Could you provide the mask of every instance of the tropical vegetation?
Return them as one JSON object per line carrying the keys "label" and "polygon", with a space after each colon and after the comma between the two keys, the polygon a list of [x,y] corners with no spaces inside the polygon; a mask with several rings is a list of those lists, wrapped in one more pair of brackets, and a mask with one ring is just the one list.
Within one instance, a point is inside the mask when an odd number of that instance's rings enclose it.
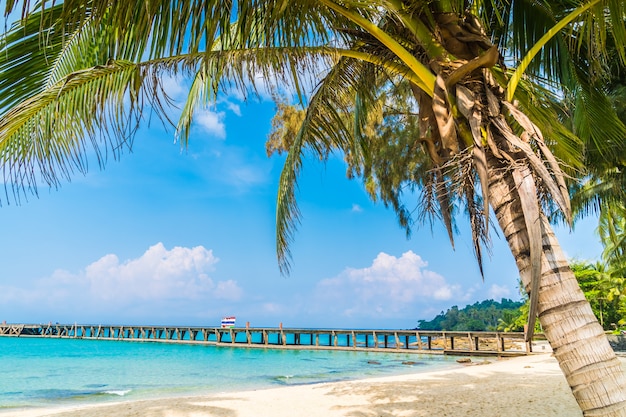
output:
{"label": "tropical vegetation", "polygon": [[272,148],[288,151],[277,197],[277,251],[282,271],[289,271],[289,246],[299,219],[296,197],[297,180],[306,153],[322,159],[337,151],[347,159],[349,176],[362,179],[371,197],[392,207],[408,234],[420,220],[443,220],[452,243],[458,219],[468,218],[478,264],[489,249],[489,234],[496,222],[514,255],[529,302],[530,330],[537,316],[585,416],[626,416],[626,378],[553,233],[549,219],[572,221],[569,178],[585,174],[585,163],[615,162],[607,154],[623,156],[625,131],[603,86],[612,63],[622,68],[626,60],[625,3],[617,0],[500,1],[434,0],[235,0],[113,2],[109,0],[67,0],[59,2],[6,1],[7,13],[16,10],[22,17],[0,40],[0,162],[6,185],[6,199],[19,200],[43,183],[52,186],[86,168],[87,153],[94,150],[102,160],[128,146],[147,109],[169,122],[169,103],[162,84],[163,75],[182,74],[192,80],[188,98],[175,125],[182,144],[186,144],[196,109],[214,101],[219,93],[235,89],[245,94],[253,93],[258,77],[291,86],[301,108],[297,112],[284,107],[274,127]]}
{"label": "tropical vegetation", "polygon": [[[476,331],[489,331],[524,332],[528,321],[529,307],[529,300],[527,296],[521,301],[515,301],[504,298],[500,301],[488,300],[479,301],[461,308],[455,305],[430,320],[418,320],[418,330]],[[622,270],[613,268],[608,264],[602,261],[591,262],[572,261],[570,265],[583,292],[601,326],[608,332],[619,332],[626,328],[626,278]],[[535,332],[542,332],[538,322]]]}
{"label": "tropical vegetation", "polygon": [[[444,313],[443,311],[432,320],[418,320],[418,330],[424,330],[469,331],[489,331],[504,330],[499,328],[501,322],[513,316],[517,317],[520,309],[524,304],[523,302],[517,302],[504,298],[500,301],[486,300],[469,305],[461,309],[457,306],[453,306]],[[508,329],[505,331],[517,331],[520,329]],[[528,318],[525,315],[524,321]]]}
{"label": "tropical vegetation", "polygon": [[600,323],[605,330],[616,330],[626,325],[626,278],[619,270],[613,269],[602,262],[590,263],[576,262],[571,264],[573,270],[584,293],[589,301],[594,312]]}
{"label": "tropical vegetation", "polygon": [[[621,269],[616,269],[603,261],[590,262],[578,261],[572,261],[570,265],[582,290],[596,317],[605,331],[615,333],[619,333],[626,328],[626,277]],[[500,310],[496,329],[502,331],[524,331],[529,311],[529,302],[528,297],[524,297],[524,301],[514,310]],[[535,332],[542,332],[541,328],[537,325]],[[432,321],[436,322],[437,318]]]}
{"label": "tropical vegetation", "polygon": [[[583,181],[573,186],[573,207],[576,215],[581,216],[591,213],[599,217],[598,232],[604,247],[602,258],[604,264],[603,268],[609,268],[612,274],[626,275],[626,156],[621,146],[615,146],[605,149],[589,148],[585,155],[586,161],[586,175]],[[623,70],[613,65],[604,89],[611,104],[622,123],[626,123],[626,76]]]}

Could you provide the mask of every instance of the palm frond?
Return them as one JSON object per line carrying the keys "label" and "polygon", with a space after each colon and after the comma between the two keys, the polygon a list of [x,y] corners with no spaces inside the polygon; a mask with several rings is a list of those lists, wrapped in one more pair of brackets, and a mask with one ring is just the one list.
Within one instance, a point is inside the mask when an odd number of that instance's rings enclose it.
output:
{"label": "palm frond", "polygon": [[616,204],[609,206],[605,206],[599,217],[598,233],[604,245],[602,257],[607,263],[618,266],[623,266],[626,262],[626,207],[622,204]]}
{"label": "palm frond", "polygon": [[[53,25],[41,32],[41,15],[33,14],[26,19],[14,25],[0,40],[0,87],[0,112],[3,112],[27,98],[45,89],[49,66],[56,58],[64,42],[63,28]],[[60,15],[62,10],[62,6],[57,6],[51,10],[53,20]]]}
{"label": "palm frond", "polygon": [[298,175],[301,170],[305,149],[311,149],[317,157],[324,159],[334,148],[345,149],[350,145],[349,139],[354,131],[350,126],[345,116],[350,113],[347,109],[353,106],[356,95],[354,88],[355,77],[363,63],[349,58],[341,58],[324,78],[310,100],[305,117],[297,136],[291,146],[279,181],[279,190],[277,199],[276,230],[277,254],[281,272],[288,273],[291,254],[289,250],[289,244],[292,240],[300,214],[296,203],[295,194]]}
{"label": "palm frond", "polygon": [[573,176],[582,170],[584,158],[584,144],[580,137],[573,132],[572,120],[572,111],[563,100],[555,93],[554,89],[544,87],[542,82],[532,82],[533,78],[522,81],[519,85],[515,97],[520,109],[526,114],[539,129],[545,138],[546,144],[552,151],[557,159],[561,162],[561,169]]}
{"label": "palm frond", "polygon": [[[326,44],[334,35],[330,25],[337,24],[346,27],[354,26],[345,18],[312,0],[295,2],[280,0],[203,0],[197,1],[185,0],[173,2],[169,0],[150,0],[139,7],[134,3],[116,3],[112,8],[110,0],[65,0],[61,20],[65,23],[79,24],[90,17],[106,26],[114,27],[119,40],[118,47],[146,51],[150,57],[169,56],[213,50],[217,44],[232,45],[237,42],[240,48],[288,46],[307,46]],[[33,12],[49,13],[51,9],[43,2],[34,7],[26,6],[27,15]],[[17,4],[7,4],[7,11],[11,11]]]}
{"label": "palm frond", "polygon": [[[560,20],[560,16],[556,15],[549,3],[542,2],[513,1],[503,11],[506,17],[505,25],[501,33],[502,39],[501,46],[508,48],[512,55],[516,67],[524,57]],[[528,67],[521,72],[533,75],[544,75],[552,79],[559,80],[569,79],[569,71],[567,46],[561,33],[555,32],[537,52],[535,59],[529,59],[527,63]],[[557,11],[563,10],[557,7]]]}
{"label": "palm frond", "polygon": [[514,58],[520,61],[517,69],[510,79],[508,87],[508,101],[512,100],[518,83],[526,73],[536,76],[544,76],[571,89],[575,87],[576,81],[570,64],[575,57],[588,63],[592,81],[600,78],[606,73],[609,54],[609,40],[616,50],[620,59],[624,63],[626,43],[626,27],[624,21],[624,3],[612,0],[586,0],[570,2],[530,2],[518,1],[512,2],[510,20]]}
{"label": "palm frond", "polygon": [[[62,45],[60,49],[49,66],[45,86],[47,88],[52,86],[66,76],[76,71],[106,63],[110,58],[114,56],[114,48],[111,44],[111,40],[114,35],[106,33],[113,29],[96,25],[94,19],[89,19],[84,21],[82,26],[71,31],[64,30],[65,34]],[[117,60],[132,60],[133,56],[117,56]]]}
{"label": "palm frond", "polygon": [[[80,138],[84,135],[90,138],[100,158],[98,140],[111,141],[104,149],[116,149],[131,138],[146,103],[153,107],[161,117],[167,120],[167,113],[161,107],[166,104],[160,82],[160,76],[181,72],[197,75],[179,123],[179,133],[185,143],[195,107],[209,102],[219,90],[237,89],[243,91],[254,87],[257,74],[261,71],[265,80],[275,79],[275,85],[285,85],[291,79],[301,76],[290,72],[294,62],[298,62],[299,68],[319,68],[318,49],[268,48],[261,52],[256,50],[217,51],[184,55],[137,63],[116,61],[71,73],[36,95],[12,107],[0,118],[0,148],[17,150],[4,155],[4,162],[12,167],[6,173],[14,184],[19,184],[24,172],[33,171],[26,182],[29,189],[35,186],[33,166],[37,165],[46,183],[57,184],[57,169],[62,177],[69,177],[71,161],[81,171],[85,170],[84,147]],[[36,152],[39,147],[52,146],[59,142],[73,155],[69,158],[62,157],[61,149]],[[19,157],[23,161],[18,165],[13,165]],[[302,71],[310,76],[311,72]]]}
{"label": "palm frond", "polygon": [[[7,177],[20,193],[36,188],[38,174],[52,186],[75,169],[84,171],[89,141],[101,161],[130,141],[147,105],[167,120],[163,105],[168,104],[158,78],[182,72],[194,78],[176,130],[185,145],[196,110],[213,102],[219,92],[235,90],[248,94],[256,89],[256,75],[295,87],[301,103],[307,102],[307,86],[313,86],[323,60],[325,76],[312,93],[302,126],[291,147],[281,179],[277,205],[277,249],[281,271],[289,271],[289,246],[300,215],[295,198],[298,177],[307,150],[323,160],[336,149],[346,157],[352,175],[364,177],[369,195],[392,207],[408,235],[413,224],[413,214],[402,199],[423,187],[429,213],[442,217],[452,240],[455,210],[465,201],[479,263],[483,255],[481,245],[488,236],[489,178],[487,153],[500,158],[497,135],[505,137],[505,148],[515,148],[516,158],[528,160],[541,189],[534,194],[552,196],[567,217],[569,211],[567,191],[557,160],[576,166],[582,143],[567,127],[567,116],[573,115],[579,134],[601,141],[596,128],[607,102],[593,109],[601,89],[579,89],[583,75],[599,72],[593,65],[569,65],[574,55],[597,57],[602,70],[606,60],[597,47],[613,41],[618,56],[624,55],[623,3],[618,0],[510,1],[403,2],[398,0],[304,0],[296,1],[276,0],[148,0],[141,5],[107,0],[67,0],[60,4],[24,2],[23,19],[7,36],[0,59],[0,92],[16,91],[0,95],[0,108],[5,112],[0,120],[0,155]],[[468,5],[486,21],[499,26],[498,46],[512,48],[518,60],[552,27],[577,8],[589,6],[589,13],[559,29],[532,62],[515,95],[529,119],[517,117],[512,107],[507,120],[500,112],[499,87],[506,86],[507,70],[493,67],[501,57],[474,17],[464,9]],[[456,110],[453,89],[456,83],[476,87],[477,110],[463,119]],[[585,106],[577,114],[557,104],[562,97],[552,93],[556,91],[577,92]],[[388,103],[406,98],[401,91],[411,92],[410,102],[418,108],[413,114],[393,115]],[[494,82],[481,89],[484,80],[470,63],[487,55],[494,57],[481,67],[499,77],[499,86]],[[451,185],[452,175],[444,164],[452,165],[470,179]],[[520,134],[538,129],[546,135],[526,143]],[[420,125],[418,114],[428,108],[430,125]],[[471,41],[454,36],[454,28],[463,26]],[[608,133],[615,144],[624,130],[618,127]],[[459,59],[443,50],[455,42],[462,46],[451,48]],[[382,112],[381,123],[372,123],[370,116]],[[8,12],[17,7],[17,2],[7,1]],[[516,120],[519,132],[510,130]],[[434,103],[438,114],[430,117]],[[551,157],[553,147],[562,150]]]}
{"label": "palm frond", "polygon": [[621,157],[626,150],[626,144],[624,140],[626,136],[626,125],[618,118],[615,107],[601,87],[588,82],[584,74],[579,74],[578,89],[573,92],[573,129],[586,145],[586,156],[587,162],[597,162],[598,160],[611,161]]}
{"label": "palm frond", "polygon": [[288,274],[290,270],[290,262],[291,258],[290,243],[292,242],[300,217],[300,211],[297,204],[295,195],[297,186],[298,177],[302,167],[304,140],[306,132],[304,122],[301,128],[290,148],[280,176],[276,205],[276,249],[280,271],[284,274]]}
{"label": "palm frond", "polygon": [[530,266],[531,264],[530,279],[531,287],[529,293],[530,298],[528,324],[528,333],[525,341],[530,342],[533,336],[534,324],[537,317],[540,284],[541,280],[542,266],[541,262],[542,248],[542,240],[541,211],[537,199],[537,192],[535,182],[530,171],[514,167],[513,174],[521,204],[523,217],[528,235],[530,251]]}
{"label": "palm frond", "polygon": [[[87,165],[85,137],[90,139],[100,162],[106,159],[102,151],[110,150],[117,155],[121,146],[129,140],[141,116],[142,83],[136,80],[146,80],[146,74],[142,74],[142,69],[132,64],[120,62],[75,73],[6,112],[0,120],[0,160],[3,166],[5,179],[13,185],[14,197],[19,201],[19,195],[27,189],[36,190],[36,174],[40,175],[45,182],[52,186],[57,186],[60,177],[69,178],[74,168],[85,172]],[[107,146],[100,146],[103,141]]]}

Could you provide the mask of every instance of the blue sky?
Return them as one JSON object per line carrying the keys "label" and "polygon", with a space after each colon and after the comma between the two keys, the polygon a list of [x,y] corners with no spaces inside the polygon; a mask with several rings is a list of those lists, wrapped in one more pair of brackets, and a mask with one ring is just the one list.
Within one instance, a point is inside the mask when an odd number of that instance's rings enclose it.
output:
{"label": "blue sky", "polygon": [[[346,180],[345,167],[338,155],[325,164],[308,160],[298,187],[302,221],[292,247],[293,259],[291,276],[281,276],[277,266],[274,235],[276,190],[283,159],[279,157],[266,158],[264,147],[275,105],[265,96],[245,102],[236,96],[225,96],[213,107],[197,114],[188,150],[182,151],[171,128],[166,130],[156,118],[146,122],[137,135],[132,152],[126,152],[119,161],[110,160],[102,171],[93,160],[87,175],[77,174],[57,190],[39,188],[39,197],[0,207],[0,226],[4,237],[0,242],[0,320],[35,323],[53,321],[73,323],[219,325],[220,317],[235,314],[239,325],[305,327],[413,328],[419,319],[429,319],[453,305],[461,306],[489,298],[518,298],[518,274],[505,242],[494,235],[493,254],[485,263],[485,278],[483,282],[472,254],[470,233],[462,226],[453,251],[442,226],[420,228],[408,241],[391,211],[370,201],[359,182]],[[575,234],[563,229],[556,230],[568,257],[597,260],[601,251],[592,219],[577,224]],[[167,89],[181,101],[184,90],[170,79]]]}

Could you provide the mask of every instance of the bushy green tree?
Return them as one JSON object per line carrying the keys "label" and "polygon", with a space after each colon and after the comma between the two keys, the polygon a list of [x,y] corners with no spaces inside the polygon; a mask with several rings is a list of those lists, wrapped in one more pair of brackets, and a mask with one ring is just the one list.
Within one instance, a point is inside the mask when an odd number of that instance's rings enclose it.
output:
{"label": "bushy green tree", "polygon": [[[504,298],[499,302],[492,300],[486,300],[469,305],[460,310],[457,306],[453,306],[444,313],[443,311],[433,319],[429,321],[425,320],[419,320],[418,329],[423,330],[473,331],[492,331],[497,330],[501,320],[507,319],[514,314],[517,318],[518,309],[524,304],[521,302],[517,302]],[[526,322],[528,314],[523,317]],[[506,330],[509,331],[517,331],[515,330]]]}
{"label": "bushy green tree", "polygon": [[600,323],[605,330],[614,330],[626,324],[626,280],[619,269],[614,269],[602,262],[591,263],[577,262],[572,262],[571,266],[578,281],[583,291]]}

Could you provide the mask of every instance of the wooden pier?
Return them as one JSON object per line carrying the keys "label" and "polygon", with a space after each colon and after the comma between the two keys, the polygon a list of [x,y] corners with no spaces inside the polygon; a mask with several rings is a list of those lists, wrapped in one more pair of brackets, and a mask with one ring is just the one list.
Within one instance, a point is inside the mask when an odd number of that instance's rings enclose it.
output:
{"label": "wooden pier", "polygon": [[0,336],[15,337],[71,338],[82,339],[201,344],[221,346],[257,348],[320,349],[414,353],[426,353],[460,355],[510,356],[523,355],[531,353],[531,344],[524,342],[524,333],[510,332],[459,332],[404,330],[356,330],[277,328],[231,328],[209,327],[167,326],[142,326],[59,324],[0,324]]}

